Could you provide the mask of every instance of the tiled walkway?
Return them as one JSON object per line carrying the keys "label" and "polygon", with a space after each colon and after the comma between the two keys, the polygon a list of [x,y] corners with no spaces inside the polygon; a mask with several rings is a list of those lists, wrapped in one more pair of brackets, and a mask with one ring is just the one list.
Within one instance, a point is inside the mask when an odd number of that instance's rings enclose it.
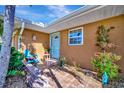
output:
{"label": "tiled walkway", "polygon": [[63,70],[56,67],[51,67],[53,68],[49,68],[44,70],[44,74],[48,77],[50,85],[54,88],[98,88],[102,87],[101,83],[93,78],[85,75],[82,73],[82,77],[81,75],[82,79],[81,80],[77,77],[68,71]]}

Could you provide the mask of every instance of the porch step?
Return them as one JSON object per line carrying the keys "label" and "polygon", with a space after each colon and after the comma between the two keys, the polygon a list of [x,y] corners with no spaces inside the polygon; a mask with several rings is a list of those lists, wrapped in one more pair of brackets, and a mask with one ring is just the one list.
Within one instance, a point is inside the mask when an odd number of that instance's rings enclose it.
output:
{"label": "porch step", "polygon": [[56,65],[58,64],[58,60],[53,58],[50,58],[50,59],[46,61],[46,65],[47,67],[51,66]]}

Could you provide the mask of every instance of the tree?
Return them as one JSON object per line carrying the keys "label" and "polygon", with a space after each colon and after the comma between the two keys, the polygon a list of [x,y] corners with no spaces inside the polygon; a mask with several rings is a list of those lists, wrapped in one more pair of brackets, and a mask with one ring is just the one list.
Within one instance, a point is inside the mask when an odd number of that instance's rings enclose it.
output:
{"label": "tree", "polygon": [[14,30],[14,22],[15,10],[15,6],[13,5],[6,5],[5,8],[4,23],[4,28],[2,38],[2,42],[3,40],[0,54],[0,87],[4,87],[3,86],[5,82],[5,79],[7,74],[9,62],[10,57],[11,45],[12,38],[12,34]]}

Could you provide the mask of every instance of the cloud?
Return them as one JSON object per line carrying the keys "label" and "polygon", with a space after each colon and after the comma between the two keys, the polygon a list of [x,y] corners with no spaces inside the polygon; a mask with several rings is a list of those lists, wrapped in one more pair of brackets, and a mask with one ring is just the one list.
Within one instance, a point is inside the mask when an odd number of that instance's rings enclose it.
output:
{"label": "cloud", "polygon": [[31,12],[27,10],[22,10],[20,9],[16,11],[16,14],[19,15],[32,17],[36,18],[40,18],[44,17],[40,14]]}
{"label": "cloud", "polygon": [[48,5],[47,8],[52,12],[48,15],[51,17],[55,18],[59,18],[64,16],[70,13],[71,12],[66,6],[62,5]]}
{"label": "cloud", "polygon": [[[44,4],[45,8],[44,7],[40,9],[40,7],[41,7],[43,6],[38,6],[40,10],[36,10],[36,12],[34,7],[33,7],[22,5],[24,6],[16,6],[16,16],[20,17],[25,19],[32,20],[35,22],[35,21],[40,22],[41,22],[41,20],[45,22],[45,23],[51,21],[51,22],[56,20],[57,19],[62,17],[70,13],[72,11],[66,7],[68,6],[62,5],[45,5]],[[43,11],[43,13],[41,12],[39,11]]]}
{"label": "cloud", "polygon": [[22,18],[32,21],[32,23],[40,26],[44,26],[44,23],[43,23],[39,20],[42,19],[44,16],[41,14],[33,12],[27,8],[31,8],[28,6],[29,7],[25,6],[17,6],[16,9],[16,16],[19,16],[17,17]]}

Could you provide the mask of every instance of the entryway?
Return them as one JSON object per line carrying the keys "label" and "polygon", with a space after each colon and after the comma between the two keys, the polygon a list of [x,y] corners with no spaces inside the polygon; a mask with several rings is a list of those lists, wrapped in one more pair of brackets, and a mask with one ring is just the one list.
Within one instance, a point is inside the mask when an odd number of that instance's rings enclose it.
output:
{"label": "entryway", "polygon": [[50,37],[51,41],[51,47],[50,45],[51,49],[50,53],[52,58],[54,58],[59,59],[60,55],[60,32],[55,32],[57,33],[53,33],[50,35],[51,39]]}

